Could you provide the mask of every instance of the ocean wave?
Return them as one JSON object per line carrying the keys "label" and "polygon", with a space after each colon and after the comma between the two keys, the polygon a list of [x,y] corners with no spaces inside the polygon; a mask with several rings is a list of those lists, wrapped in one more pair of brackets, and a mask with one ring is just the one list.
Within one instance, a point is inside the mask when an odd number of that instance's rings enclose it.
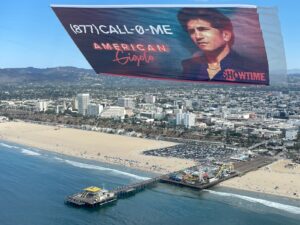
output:
{"label": "ocean wave", "polygon": [[20,151],[24,154],[32,156],[38,156],[42,154],[26,149],[22,148],[22,151]]}
{"label": "ocean wave", "polygon": [[131,177],[140,180],[144,180],[151,179],[148,177],[140,176],[133,174],[129,173],[114,169],[98,166],[95,165],[82,163],[69,160],[63,160],[67,163],[73,166],[81,168],[96,170],[103,171],[107,171],[111,172],[115,174],[122,175],[129,177]]}
{"label": "ocean wave", "polygon": [[9,148],[19,148],[19,147],[11,145],[6,144],[4,143],[0,143],[1,146]]}
{"label": "ocean wave", "polygon": [[54,159],[60,161],[65,161],[63,159],[58,157],[54,157]]}
{"label": "ocean wave", "polygon": [[255,198],[242,195],[235,194],[231,193],[220,192],[209,190],[203,190],[210,193],[221,196],[229,197],[233,197],[241,199],[254,203],[259,203],[263,205],[281,210],[291,213],[296,214],[300,214],[300,207],[293,206],[279,203],[266,200],[262,199]]}

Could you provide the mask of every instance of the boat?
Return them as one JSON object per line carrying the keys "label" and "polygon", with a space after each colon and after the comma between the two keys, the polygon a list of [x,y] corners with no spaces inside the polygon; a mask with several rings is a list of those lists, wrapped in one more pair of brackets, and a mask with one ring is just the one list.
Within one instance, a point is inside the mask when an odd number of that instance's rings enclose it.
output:
{"label": "boat", "polygon": [[69,204],[77,206],[90,207],[99,206],[103,206],[113,202],[117,200],[117,197],[115,193],[95,186],[91,186],[84,189],[83,188],[83,192],[78,193],[67,197],[65,200],[66,203]]}

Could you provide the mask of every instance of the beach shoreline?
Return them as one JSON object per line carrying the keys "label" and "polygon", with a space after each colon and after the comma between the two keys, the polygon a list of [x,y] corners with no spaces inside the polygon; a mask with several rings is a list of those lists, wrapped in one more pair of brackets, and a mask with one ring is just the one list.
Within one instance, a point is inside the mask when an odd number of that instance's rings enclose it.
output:
{"label": "beach shoreline", "polygon": [[[172,142],[160,141],[109,134],[70,128],[60,127],[48,125],[43,125],[25,122],[6,122],[0,124],[0,140],[1,140],[60,154],[75,157],[81,159],[93,160],[114,165],[122,166],[156,174],[164,174],[194,166],[195,162],[192,160],[181,159],[169,157],[164,157],[150,156],[142,154],[142,151],[162,148],[172,146],[178,144]],[[233,178],[220,183],[217,187],[224,187],[285,197],[300,200],[300,165],[292,169],[284,167],[292,162],[289,160],[280,160],[254,171],[249,172],[242,176]]]}
{"label": "beach shoreline", "polygon": [[25,122],[10,122],[0,123],[0,140],[11,142],[48,151],[54,152],[65,155],[108,163],[137,169],[148,172],[163,174],[187,168],[195,165],[195,161],[183,159],[149,156],[142,154],[143,151],[162,148],[172,146],[178,144],[172,142],[160,141],[110,134],[63,127],[59,126],[44,125]]}
{"label": "beach shoreline", "polygon": [[280,196],[300,200],[300,164],[294,164],[289,160],[285,159],[281,159],[276,161],[271,164],[258,169],[247,173],[242,176],[227,180],[219,184],[218,186],[247,191],[256,192],[264,194],[268,194],[276,196]]}

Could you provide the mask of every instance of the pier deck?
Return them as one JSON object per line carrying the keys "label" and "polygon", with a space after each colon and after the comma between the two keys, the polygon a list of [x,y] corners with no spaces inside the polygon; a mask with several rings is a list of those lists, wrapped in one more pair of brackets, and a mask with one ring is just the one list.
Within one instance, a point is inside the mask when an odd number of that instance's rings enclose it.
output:
{"label": "pier deck", "polygon": [[166,174],[140,182],[120,187],[112,190],[118,197],[125,197],[136,193],[146,188],[159,182],[172,184],[191,188],[200,190],[204,189],[209,188],[219,183],[237,176],[240,176],[248,172],[252,171],[269,164],[275,160],[269,157],[260,156],[249,161],[243,161],[234,163],[235,172],[232,174],[209,183],[199,184],[201,183],[195,184],[186,183],[182,181],[176,181],[169,178],[170,174]]}
{"label": "pier deck", "polygon": [[264,156],[259,156],[254,159],[249,161],[247,161],[235,162],[234,165],[235,171],[240,175],[242,175],[246,173],[257,169],[272,163],[275,161],[273,158]]}
{"label": "pier deck", "polygon": [[[172,184],[184,187],[188,187],[193,189],[200,190],[209,188],[221,182],[246,173],[264,166],[269,164],[275,161],[275,160],[269,157],[264,157],[260,156],[256,158],[249,161],[245,161],[239,162],[234,163],[234,168],[235,168],[234,172],[223,177],[219,178],[207,183],[193,182],[195,183],[189,183],[182,181],[175,180],[170,178],[171,173],[163,175],[153,178],[136,183],[123,186],[116,188],[110,192],[114,197],[110,202],[115,201],[119,198],[127,197],[136,193],[159,182]],[[73,201],[74,196],[71,196],[71,201],[69,200],[68,202],[74,203],[77,205],[82,205],[80,201]],[[109,203],[110,201],[105,201],[103,204]],[[89,204],[92,205],[94,204]]]}
{"label": "pier deck", "polygon": [[164,175],[162,176],[160,176],[153,178],[140,182],[124,186],[116,188],[117,189],[111,190],[119,197],[125,197],[132,194],[136,194],[135,193],[140,191],[160,181],[163,176],[166,176]]}
{"label": "pier deck", "polygon": [[164,183],[167,183],[176,185],[184,187],[188,187],[194,189],[200,190],[209,188],[214,186],[226,180],[230,179],[234,177],[243,175],[248,172],[255,170],[259,168],[267,165],[275,161],[274,160],[273,158],[260,156],[256,158],[249,161],[235,162],[234,164],[235,172],[232,174],[209,183],[201,184],[200,183],[192,184],[181,181],[176,181],[172,179],[170,179],[168,175],[162,176],[162,177],[160,181]]}

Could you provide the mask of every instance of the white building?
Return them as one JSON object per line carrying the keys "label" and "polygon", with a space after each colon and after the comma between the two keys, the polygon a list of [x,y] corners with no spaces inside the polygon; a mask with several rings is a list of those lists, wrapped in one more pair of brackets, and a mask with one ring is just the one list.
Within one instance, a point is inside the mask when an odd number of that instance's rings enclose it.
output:
{"label": "white building", "polygon": [[285,139],[288,140],[295,140],[297,139],[298,131],[297,129],[287,129],[285,133]]}
{"label": "white building", "polygon": [[185,127],[189,128],[193,126],[195,126],[195,114],[191,113],[187,112],[189,113],[186,113],[184,114],[183,123]]}
{"label": "white building", "polygon": [[62,113],[65,111],[65,110],[63,105],[57,105],[56,108],[56,112],[57,114]]}
{"label": "white building", "polygon": [[101,118],[119,118],[124,119],[125,117],[125,108],[123,107],[114,106],[110,106],[110,107],[105,108],[101,114]]}
{"label": "white building", "polygon": [[173,110],[171,109],[165,109],[164,112],[166,115],[169,114],[173,114]]}
{"label": "white building", "polygon": [[118,98],[118,106],[128,108],[133,108],[135,107],[135,103],[133,99],[131,98]]}
{"label": "white building", "polygon": [[48,108],[48,102],[44,101],[38,101],[36,104],[36,110],[42,112],[40,111],[45,112]]}
{"label": "white building", "polygon": [[0,116],[0,123],[3,122],[9,121],[9,118],[8,118],[4,116]]}
{"label": "white building", "polygon": [[230,128],[228,129],[233,129],[235,125],[233,122],[220,119],[215,119],[215,120],[214,122],[217,127],[221,127],[223,129]]}
{"label": "white building", "polygon": [[154,104],[156,101],[156,97],[152,95],[145,95],[145,102],[147,103]]}
{"label": "white building", "polygon": [[99,104],[88,104],[87,111],[87,115],[92,116],[96,116],[100,115],[103,110],[103,106]]}
{"label": "white building", "polygon": [[187,128],[189,128],[193,126],[195,126],[195,121],[196,117],[195,114],[189,112],[187,113],[180,113],[176,114],[176,125],[183,125]]}
{"label": "white building", "polygon": [[286,122],[292,126],[300,127],[300,120],[298,119],[290,119]]}
{"label": "white building", "polygon": [[78,100],[76,96],[73,100],[72,105],[73,109],[78,110]]}
{"label": "white building", "polygon": [[183,123],[183,113],[177,113],[176,116],[176,125],[182,125]]}
{"label": "white building", "polygon": [[207,128],[207,124],[205,123],[200,122],[199,124],[198,122],[198,127],[201,129],[206,129]]}
{"label": "white building", "polygon": [[82,115],[86,115],[87,113],[87,109],[90,99],[90,97],[88,93],[84,94],[83,92],[83,94],[79,94],[77,95],[78,107],[78,113]]}

